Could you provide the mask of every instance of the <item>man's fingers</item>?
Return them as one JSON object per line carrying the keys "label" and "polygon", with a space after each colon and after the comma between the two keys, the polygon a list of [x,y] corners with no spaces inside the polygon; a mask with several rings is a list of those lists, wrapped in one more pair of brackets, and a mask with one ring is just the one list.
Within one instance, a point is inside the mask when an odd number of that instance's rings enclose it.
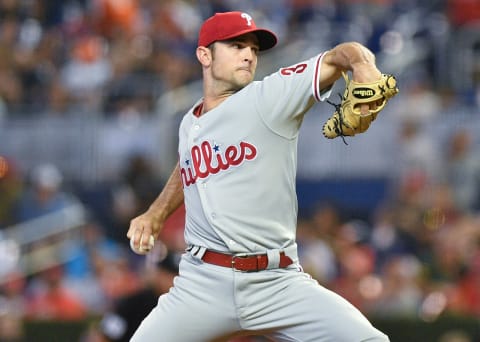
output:
{"label": "man's fingers", "polygon": [[137,228],[139,225],[138,220],[139,222],[139,218],[138,217],[130,221],[129,231],[128,229],[127,233],[127,238],[131,238],[137,229]]}
{"label": "man's fingers", "polygon": [[362,116],[367,116],[371,114],[371,111],[375,111],[382,103],[382,99],[378,101],[373,102],[366,104],[361,104],[360,107],[360,112]]}
{"label": "man's fingers", "polygon": [[360,108],[360,112],[362,116],[365,116],[370,115],[370,108],[369,104],[361,104]]}
{"label": "man's fingers", "polygon": [[137,248],[141,245],[144,247],[148,247],[149,243],[149,236],[152,235],[152,230],[150,226],[147,221],[144,220],[140,217],[138,217],[131,221],[129,229],[127,233],[127,237],[131,240],[133,245]]}
{"label": "man's fingers", "polygon": [[139,248],[141,242],[140,239],[142,238],[143,232],[141,229],[136,229],[133,234],[131,238],[130,238],[132,241],[132,243],[135,248]]}
{"label": "man's fingers", "polygon": [[135,229],[132,223],[131,223],[128,232],[127,230],[127,235],[126,235],[129,240],[131,237],[134,233]]}
{"label": "man's fingers", "polygon": [[151,236],[155,239],[152,234],[151,231],[148,231],[144,230],[142,234],[141,232],[141,242],[140,242],[143,248],[148,249],[150,249],[150,236]]}
{"label": "man's fingers", "polygon": [[131,240],[132,246],[138,249],[140,245],[145,249],[150,249],[152,239],[149,237],[153,237],[153,241],[157,240],[158,235],[162,227],[162,223],[156,222],[153,216],[148,213],[145,213],[131,220],[129,228],[127,232],[127,238]]}

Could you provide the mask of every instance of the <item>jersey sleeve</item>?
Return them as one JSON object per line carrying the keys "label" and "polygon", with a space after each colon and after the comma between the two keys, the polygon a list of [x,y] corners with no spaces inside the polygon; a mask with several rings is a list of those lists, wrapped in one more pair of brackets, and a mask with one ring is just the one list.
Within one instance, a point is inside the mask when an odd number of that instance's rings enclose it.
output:
{"label": "jersey sleeve", "polygon": [[330,95],[331,87],[322,90],[319,85],[321,64],[324,54],[320,54],[308,60],[286,67],[281,68],[276,72],[266,77],[260,82],[258,82],[256,89],[256,97],[258,112],[265,124],[276,133],[289,138],[296,136],[303,120],[305,114],[316,102],[325,100]]}

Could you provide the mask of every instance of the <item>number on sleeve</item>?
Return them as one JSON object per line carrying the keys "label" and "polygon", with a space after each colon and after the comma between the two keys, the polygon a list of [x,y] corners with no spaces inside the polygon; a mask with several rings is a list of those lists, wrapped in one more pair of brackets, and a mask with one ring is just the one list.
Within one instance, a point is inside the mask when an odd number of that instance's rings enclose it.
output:
{"label": "number on sleeve", "polygon": [[299,74],[303,73],[306,69],[307,68],[307,64],[306,63],[302,63],[294,66],[282,68],[280,71],[281,74],[287,76],[294,74],[294,73]]}

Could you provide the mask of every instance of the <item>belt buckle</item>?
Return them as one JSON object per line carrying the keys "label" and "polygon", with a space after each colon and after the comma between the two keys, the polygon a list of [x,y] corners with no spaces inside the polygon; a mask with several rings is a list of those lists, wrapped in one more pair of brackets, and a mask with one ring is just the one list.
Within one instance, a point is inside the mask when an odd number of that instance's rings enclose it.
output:
{"label": "belt buckle", "polygon": [[234,254],[231,259],[231,266],[233,270],[236,270],[235,265],[236,264],[235,259],[237,258]]}
{"label": "belt buckle", "polygon": [[[255,272],[259,271],[259,260],[261,256],[262,255],[247,255],[243,256],[236,255],[232,256],[231,263],[232,269],[244,272]],[[248,269],[242,269],[242,263],[241,261],[242,259],[246,260],[250,259],[254,259],[255,261],[255,268],[250,269],[249,270],[247,265],[246,268]],[[239,260],[238,265],[238,269],[237,266],[237,261],[235,260]],[[243,265],[246,265],[245,262]]]}

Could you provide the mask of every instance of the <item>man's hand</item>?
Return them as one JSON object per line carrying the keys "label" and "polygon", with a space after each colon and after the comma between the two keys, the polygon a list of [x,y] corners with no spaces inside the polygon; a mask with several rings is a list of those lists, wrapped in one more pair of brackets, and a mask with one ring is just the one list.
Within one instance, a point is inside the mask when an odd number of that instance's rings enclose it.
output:
{"label": "man's hand", "polygon": [[134,251],[147,251],[151,249],[151,242],[150,235],[156,240],[159,234],[163,227],[163,221],[158,218],[159,217],[150,210],[138,216],[131,221],[127,236],[130,240],[131,246]]}

